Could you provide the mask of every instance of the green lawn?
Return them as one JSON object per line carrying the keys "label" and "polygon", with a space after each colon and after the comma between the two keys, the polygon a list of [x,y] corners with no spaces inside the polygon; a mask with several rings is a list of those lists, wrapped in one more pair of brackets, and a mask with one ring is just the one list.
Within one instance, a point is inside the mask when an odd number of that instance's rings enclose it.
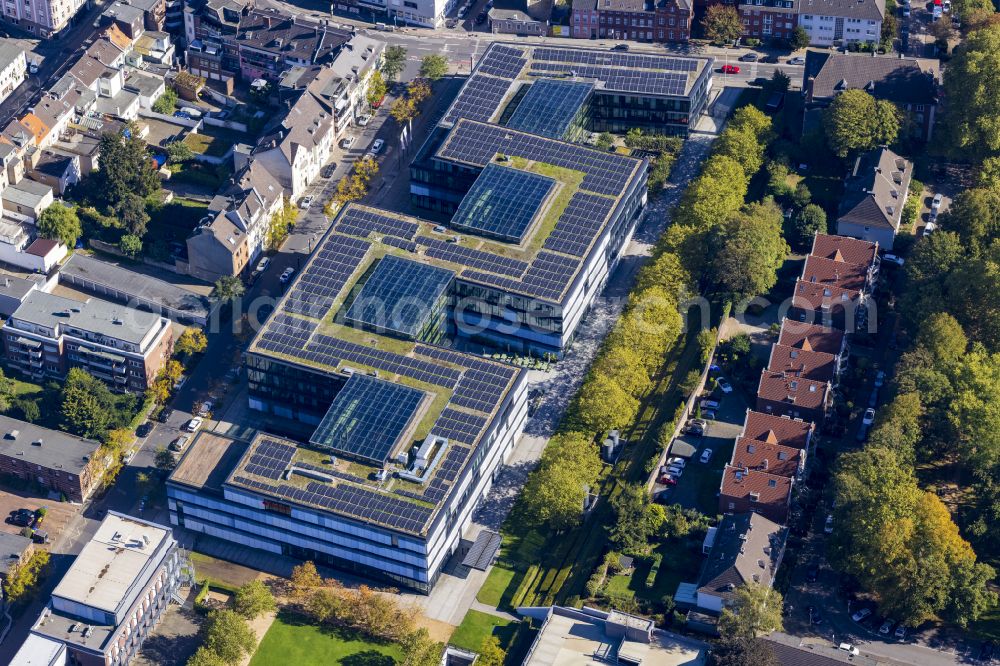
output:
{"label": "green lawn", "polygon": [[658,602],[665,596],[674,594],[681,581],[693,582],[697,580],[702,562],[701,555],[694,545],[682,540],[672,540],[660,544],[656,550],[663,558],[652,586],[646,587],[646,581],[653,563],[652,559],[636,559],[635,568],[631,574],[616,574],[607,583],[604,590],[610,595],[632,596],[650,602]]}
{"label": "green lawn", "polygon": [[485,604],[498,608],[500,608],[506,591],[515,577],[516,572],[510,569],[499,566],[494,566],[485,582],[477,595],[477,600]]}
{"label": "green lawn", "polygon": [[492,634],[497,635],[502,646],[506,647],[510,642],[516,630],[517,625],[514,621],[505,619],[475,610],[469,610],[462,622],[448,642],[457,647],[473,651],[478,651],[484,639]]}
{"label": "green lawn", "polygon": [[392,666],[402,659],[402,653],[398,645],[374,643],[350,634],[311,624],[300,616],[282,612],[278,616],[264,637],[251,661],[251,666],[272,666],[276,664],[287,664],[297,666],[328,666],[339,664],[346,666]]}
{"label": "green lawn", "polygon": [[21,380],[13,377],[9,377],[14,384],[14,390],[13,394],[15,398],[24,397],[40,397],[44,390],[41,385]]}

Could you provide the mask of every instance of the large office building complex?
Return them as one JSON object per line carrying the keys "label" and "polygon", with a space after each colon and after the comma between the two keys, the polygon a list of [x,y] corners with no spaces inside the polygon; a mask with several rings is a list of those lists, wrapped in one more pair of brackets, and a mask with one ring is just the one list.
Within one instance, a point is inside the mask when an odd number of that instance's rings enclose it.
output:
{"label": "large office building complex", "polygon": [[51,599],[32,627],[31,632],[11,662],[11,666],[27,666],[35,664],[56,664],[125,666],[137,655],[144,641],[156,626],[179,584],[179,559],[177,545],[169,528],[137,518],[109,512],[90,541],[84,547],[52,593]]}
{"label": "large office building complex", "polygon": [[[452,215],[445,224],[356,204],[344,207],[245,354],[251,408],[276,416],[311,431],[291,439],[258,432],[248,443],[204,433],[194,442],[167,484],[172,522],[188,529],[249,546],[344,568],[429,592],[448,556],[457,549],[477,503],[490,487],[495,471],[512,450],[527,418],[524,372],[481,354],[487,344],[521,352],[561,354],[620,258],[645,208],[648,161],[573,143],[587,136],[604,90],[632,96],[626,115],[639,125],[665,121],[636,96],[648,85],[651,94],[688,94],[706,81],[707,61],[656,56],[581,62],[597,51],[519,47],[492,45],[411,168],[414,202]],[[580,76],[566,77],[559,72],[575,57]],[[520,72],[548,72],[521,81]]]}

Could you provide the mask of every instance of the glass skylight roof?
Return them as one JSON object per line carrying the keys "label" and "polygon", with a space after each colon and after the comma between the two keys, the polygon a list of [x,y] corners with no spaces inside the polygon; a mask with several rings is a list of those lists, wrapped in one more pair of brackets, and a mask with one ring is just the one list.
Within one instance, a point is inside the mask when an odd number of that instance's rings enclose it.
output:
{"label": "glass skylight roof", "polygon": [[540,79],[530,86],[507,123],[508,127],[554,139],[563,139],[580,110],[586,102],[594,87],[592,83],[555,80],[549,79]]}
{"label": "glass skylight roof", "polygon": [[483,170],[462,201],[451,222],[453,227],[470,231],[513,243],[520,243],[538,211],[555,185],[554,179],[532,173],[490,163]]}

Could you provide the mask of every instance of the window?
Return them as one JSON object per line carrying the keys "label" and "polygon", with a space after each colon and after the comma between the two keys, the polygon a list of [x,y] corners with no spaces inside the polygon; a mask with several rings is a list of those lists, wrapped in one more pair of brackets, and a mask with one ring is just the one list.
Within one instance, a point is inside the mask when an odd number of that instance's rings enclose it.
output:
{"label": "window", "polygon": [[776,488],[776,480],[774,479],[770,479],[768,482],[768,486],[772,488]]}

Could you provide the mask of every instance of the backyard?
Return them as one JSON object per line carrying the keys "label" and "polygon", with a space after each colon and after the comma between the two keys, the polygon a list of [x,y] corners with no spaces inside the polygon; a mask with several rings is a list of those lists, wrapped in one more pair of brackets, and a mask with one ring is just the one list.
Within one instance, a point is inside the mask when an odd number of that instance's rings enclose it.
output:
{"label": "backyard", "polygon": [[462,623],[456,630],[448,642],[460,648],[478,652],[484,639],[492,635],[496,635],[502,647],[506,648],[511,644],[518,626],[517,622],[474,610],[469,610]]}
{"label": "backyard", "polygon": [[328,666],[339,664],[346,666],[391,666],[402,660],[402,652],[398,645],[387,643],[376,643],[345,631],[314,624],[307,619],[283,610],[277,616],[261,642],[250,662],[250,666],[270,666],[276,664],[292,664],[296,666]]}

